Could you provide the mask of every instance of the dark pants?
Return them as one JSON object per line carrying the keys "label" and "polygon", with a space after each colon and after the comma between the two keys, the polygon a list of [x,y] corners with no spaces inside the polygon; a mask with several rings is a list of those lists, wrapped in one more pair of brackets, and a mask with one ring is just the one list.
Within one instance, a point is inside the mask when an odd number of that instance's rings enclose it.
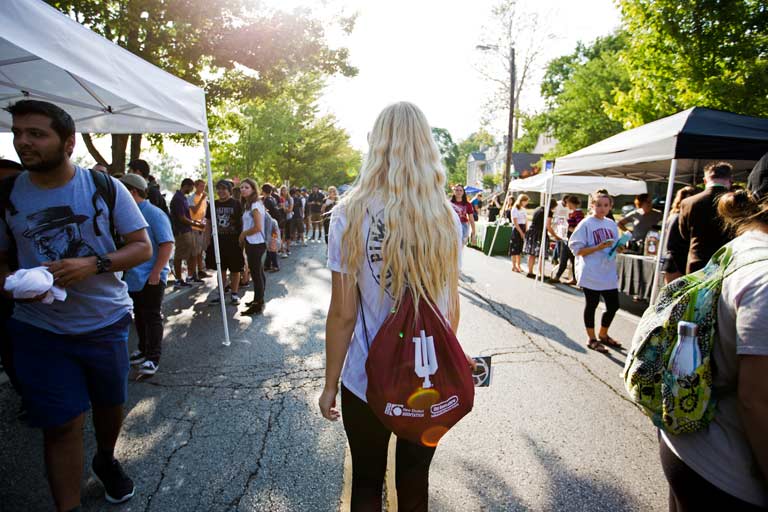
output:
{"label": "dark pants", "polygon": [[694,512],[710,510],[714,511],[743,512],[761,511],[765,509],[741,500],[725,492],[704,479],[689,467],[672,452],[663,439],[659,439],[661,463],[669,485],[669,512]]}
{"label": "dark pants", "polygon": [[263,304],[265,291],[266,277],[263,268],[262,260],[266,251],[266,243],[252,244],[246,242],[245,250],[253,282],[254,294],[254,301],[259,304]]}
{"label": "dark pants", "polygon": [[278,270],[279,266],[277,256],[277,252],[267,251],[266,256],[265,269],[269,270],[270,269]]}
{"label": "dark pants", "polygon": [[574,264],[574,256],[571,250],[570,250],[566,241],[559,241],[558,244],[560,250],[559,253],[559,264],[555,279],[558,280],[566,270],[569,262],[571,263],[572,269]]}
{"label": "dark pants", "polygon": [[13,364],[13,347],[9,333],[6,328],[6,323],[13,313],[13,301],[4,297],[0,297],[0,362],[14,390],[19,394],[21,394],[19,382]]}
{"label": "dark pants", "polygon": [[[361,400],[342,385],[342,417],[351,452],[352,464],[352,488],[351,511],[382,511],[382,492],[387,462],[388,445],[391,432],[384,427],[365,402]],[[396,479],[398,510],[404,512],[428,511],[428,487],[429,469],[435,450],[398,438],[396,450]]]}
{"label": "dark pants", "polygon": [[162,281],[155,285],[146,283],[143,289],[137,292],[129,292],[134,304],[134,321],[139,341],[138,350],[149,360],[158,364],[161,356],[163,333],[163,326],[161,309],[164,296],[165,285]]}
{"label": "dark pants", "polygon": [[610,327],[614,317],[619,308],[619,295],[617,289],[599,291],[583,288],[583,292],[585,296],[586,302],[584,312],[584,323],[586,328],[594,328],[595,324],[594,318],[596,310],[599,304],[601,294],[604,299],[606,306],[606,310],[602,316],[601,323],[601,327]]}
{"label": "dark pants", "polygon": [[328,236],[330,224],[330,215],[325,214],[323,222],[324,232],[325,243],[327,244],[328,242]]}

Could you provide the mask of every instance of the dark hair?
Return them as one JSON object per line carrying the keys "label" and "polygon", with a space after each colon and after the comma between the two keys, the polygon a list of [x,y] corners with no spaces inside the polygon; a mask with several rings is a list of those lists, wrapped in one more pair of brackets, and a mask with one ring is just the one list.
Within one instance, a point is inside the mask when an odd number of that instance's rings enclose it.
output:
{"label": "dark hair", "polygon": [[643,193],[635,196],[635,200],[641,205],[646,203],[648,202],[650,197],[648,193]]}
{"label": "dark hair", "polygon": [[568,203],[572,204],[577,207],[577,208],[581,206],[581,202],[580,198],[576,195],[571,195],[566,197],[567,203]]}
{"label": "dark hair", "polygon": [[9,104],[5,109],[12,117],[36,114],[44,116],[50,119],[51,123],[51,127],[58,135],[62,141],[75,134],[75,123],[71,116],[64,110],[55,104],[47,102],[35,100],[20,100],[13,104]]}
{"label": "dark hair", "polygon": [[243,183],[244,184],[248,184],[252,189],[252,194],[247,198],[241,195],[240,197],[242,205],[249,210],[252,204],[261,200],[258,193],[258,188],[256,182],[250,178],[246,178],[241,181],[241,187]]}
{"label": "dark hair", "polygon": [[739,190],[735,192],[729,192],[721,195],[718,200],[718,213],[723,219],[726,225],[738,234],[741,234],[759,225],[763,225],[768,226],[768,200],[758,201],[755,196],[744,190]]}
{"label": "dark hair", "polygon": [[715,163],[711,163],[704,167],[704,172],[706,177],[717,179],[731,179],[733,170],[733,166],[727,162],[719,162]]}
{"label": "dark hair", "polygon": [[192,179],[188,178],[184,178],[181,183],[181,186],[182,188],[189,185],[192,186],[194,186],[194,182]]}
{"label": "dark hair", "polygon": [[549,212],[551,213],[557,206],[558,202],[556,199],[552,198],[551,197],[549,204]]}
{"label": "dark hair", "polygon": [[10,160],[4,159],[0,159],[0,169],[4,169],[22,171],[25,169],[20,163]]}
{"label": "dark hair", "polygon": [[264,183],[261,188],[262,192],[269,195],[273,192],[274,188],[274,186],[269,183]]}
{"label": "dark hair", "polygon": [[141,159],[134,159],[128,163],[128,168],[139,172],[139,174],[146,179],[148,179],[150,174],[150,169],[149,165],[145,160]]}
{"label": "dark hair", "polygon": [[[470,204],[469,203],[467,199],[466,191],[463,185],[457,183],[451,188],[458,186],[462,187],[463,193],[460,203],[464,205]],[[450,200],[452,203],[456,203],[455,196],[452,192]]]}
{"label": "dark hair", "polygon": [[683,200],[694,195],[698,193],[698,191],[695,187],[691,186],[685,186],[677,192],[672,204],[670,213],[675,213],[679,212],[681,203]]}

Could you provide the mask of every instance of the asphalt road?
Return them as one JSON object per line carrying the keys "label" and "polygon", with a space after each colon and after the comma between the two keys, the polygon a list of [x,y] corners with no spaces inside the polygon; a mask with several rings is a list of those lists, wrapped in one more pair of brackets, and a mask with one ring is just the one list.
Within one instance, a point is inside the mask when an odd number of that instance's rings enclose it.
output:
{"label": "asphalt road", "polygon": [[[322,420],[314,405],[323,382],[324,319],[329,299],[330,274],[324,267],[324,244],[311,244],[282,261],[281,273],[268,275],[267,295],[269,300],[264,317],[245,317],[229,306],[232,346],[223,347],[219,307],[206,303],[213,292],[213,279],[203,288],[169,294],[166,303],[166,339],[159,373],[153,379],[130,383],[125,425],[116,454],[137,484],[136,497],[118,508],[104,503],[101,488],[85,468],[83,510],[156,511],[336,511],[342,509],[349,479],[345,472],[345,436],[340,424]],[[467,249],[463,259],[461,341],[472,355],[494,355],[493,385],[477,391],[475,410],[442,440],[431,470],[431,509],[438,511],[630,511],[665,510],[666,486],[658,461],[656,435],[649,421],[626,399],[620,376],[624,355],[616,352],[609,357],[587,350],[581,324],[582,296],[569,287],[542,285],[510,272],[508,262]],[[41,435],[14,419],[18,401],[7,383],[0,383],[0,511],[52,510],[42,464]],[[638,318],[620,311],[611,334],[628,344]],[[87,461],[95,448],[90,425],[86,433]]]}

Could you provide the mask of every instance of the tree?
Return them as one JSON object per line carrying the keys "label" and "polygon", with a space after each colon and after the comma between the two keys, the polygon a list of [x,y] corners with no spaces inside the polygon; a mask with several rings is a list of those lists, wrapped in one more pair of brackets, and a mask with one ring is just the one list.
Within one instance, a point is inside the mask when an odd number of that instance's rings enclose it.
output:
{"label": "tree", "polygon": [[497,185],[501,184],[501,176],[488,174],[483,176],[482,180],[483,188],[488,189],[494,190]]}
{"label": "tree", "polygon": [[627,46],[627,34],[620,31],[596,40],[590,45],[579,43],[574,53],[554,59],[547,65],[541,88],[546,104],[546,111],[524,118],[526,134],[518,147],[520,151],[533,149],[540,134],[550,134],[556,138],[558,143],[554,151],[548,157],[566,154],[591,144],[622,131],[623,127],[621,122],[612,118],[609,113],[615,104],[615,95],[630,88],[628,71],[620,60],[621,51]]}
{"label": "tree", "polygon": [[455,174],[456,170],[458,155],[458,148],[447,129],[434,127],[432,129],[432,134],[437,144],[441,154],[441,158],[447,175],[449,176]]}
{"label": "tree", "polygon": [[252,177],[260,181],[270,181],[276,183],[289,182],[293,184],[326,186],[347,183],[353,179],[361,165],[361,154],[350,146],[348,133],[337,127],[333,115],[319,116],[316,105],[323,83],[318,76],[298,76],[286,85],[280,94],[264,99],[255,99],[245,104],[238,110],[231,110],[219,116],[224,121],[212,140],[212,165],[215,173],[220,177]]}
{"label": "tree", "polygon": [[[140,57],[178,77],[204,88],[209,108],[221,106],[226,101],[242,101],[257,97],[266,97],[278,91],[284,82],[299,73],[342,74],[353,77],[357,70],[349,65],[347,49],[332,49],[327,46],[323,26],[305,10],[297,10],[290,14],[278,11],[254,10],[253,3],[247,0],[208,0],[197,2],[181,0],[47,0],[47,2],[97,33]],[[129,135],[112,135],[111,167],[113,171],[124,169]],[[84,136],[86,145],[96,161],[106,164],[106,158],[95,149],[90,136]],[[141,147],[141,134],[131,135],[131,158],[138,157]],[[354,17],[337,20],[349,34],[354,25]],[[220,123],[213,114],[209,119],[212,129]],[[152,136],[149,140],[162,145],[162,136]],[[119,77],[128,81],[132,77]]]}
{"label": "tree", "polygon": [[640,125],[694,106],[708,107],[757,116],[768,116],[768,10],[764,1],[758,0],[619,0],[619,4],[629,36],[629,46],[622,54],[622,59],[629,69],[631,87],[617,95],[615,107],[610,110],[612,116],[628,128]]}
{"label": "tree", "polygon": [[458,143],[457,148],[457,156],[456,165],[454,173],[448,175],[448,186],[457,183],[463,184],[466,183],[467,162],[470,154],[479,150],[484,147],[496,146],[496,142],[492,135],[482,129]]}

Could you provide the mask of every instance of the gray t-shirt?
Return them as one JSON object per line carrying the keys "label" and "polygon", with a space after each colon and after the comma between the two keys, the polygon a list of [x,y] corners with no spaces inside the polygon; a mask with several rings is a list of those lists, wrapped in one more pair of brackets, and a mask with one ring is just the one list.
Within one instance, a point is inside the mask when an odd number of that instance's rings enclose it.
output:
{"label": "gray t-shirt", "polygon": [[663,213],[657,210],[652,210],[645,214],[642,209],[637,209],[622,219],[622,222],[626,220],[628,225],[632,227],[632,240],[637,241],[643,241],[648,231],[656,225],[660,225],[663,219]]}
{"label": "gray t-shirt", "polygon": [[[13,233],[21,268],[34,268],[48,261],[105,254],[116,250],[109,231],[108,207],[99,196],[96,203],[102,213],[95,218],[102,235],[96,236],[94,230],[95,211],[92,201],[96,189],[89,171],[76,166],[75,176],[67,184],[55,189],[42,189],[32,184],[28,172],[24,172],[16,179],[10,199],[18,212],[14,216],[6,212],[4,219],[0,220],[0,251],[6,251],[10,246],[6,228],[7,220]],[[49,305],[41,303],[16,303],[13,316],[17,320],[60,334],[80,334],[96,330],[115,323],[132,309],[132,302],[127,293],[127,285],[114,273],[105,273],[92,276],[67,288],[67,298],[64,302],[56,301]],[[115,227],[119,234],[127,234],[147,227],[146,222],[130,194],[120,182],[112,178],[116,191],[116,199],[113,215]]]}
{"label": "gray t-shirt", "polygon": [[[715,369],[713,386],[718,399],[715,417],[706,430],[694,433],[672,436],[662,432],[663,439],[674,453],[698,474],[722,490],[742,500],[764,507],[768,507],[768,484],[760,472],[750,446],[738,408],[737,385],[738,381],[739,355],[768,356],[768,268],[768,260],[741,269],[725,279],[718,305],[718,339],[713,348],[713,361]],[[751,231],[737,238],[732,246],[736,255],[757,247],[768,247],[768,234],[760,231]]]}
{"label": "gray t-shirt", "polygon": [[575,265],[575,271],[579,286],[586,289],[604,291],[618,288],[618,277],[616,261],[609,258],[609,248],[604,249],[585,256],[578,256],[578,252],[584,248],[595,247],[608,240],[618,240],[618,229],[615,222],[607,218],[599,219],[593,215],[583,219],[578,225],[571,236],[568,243],[571,250],[576,256]]}

